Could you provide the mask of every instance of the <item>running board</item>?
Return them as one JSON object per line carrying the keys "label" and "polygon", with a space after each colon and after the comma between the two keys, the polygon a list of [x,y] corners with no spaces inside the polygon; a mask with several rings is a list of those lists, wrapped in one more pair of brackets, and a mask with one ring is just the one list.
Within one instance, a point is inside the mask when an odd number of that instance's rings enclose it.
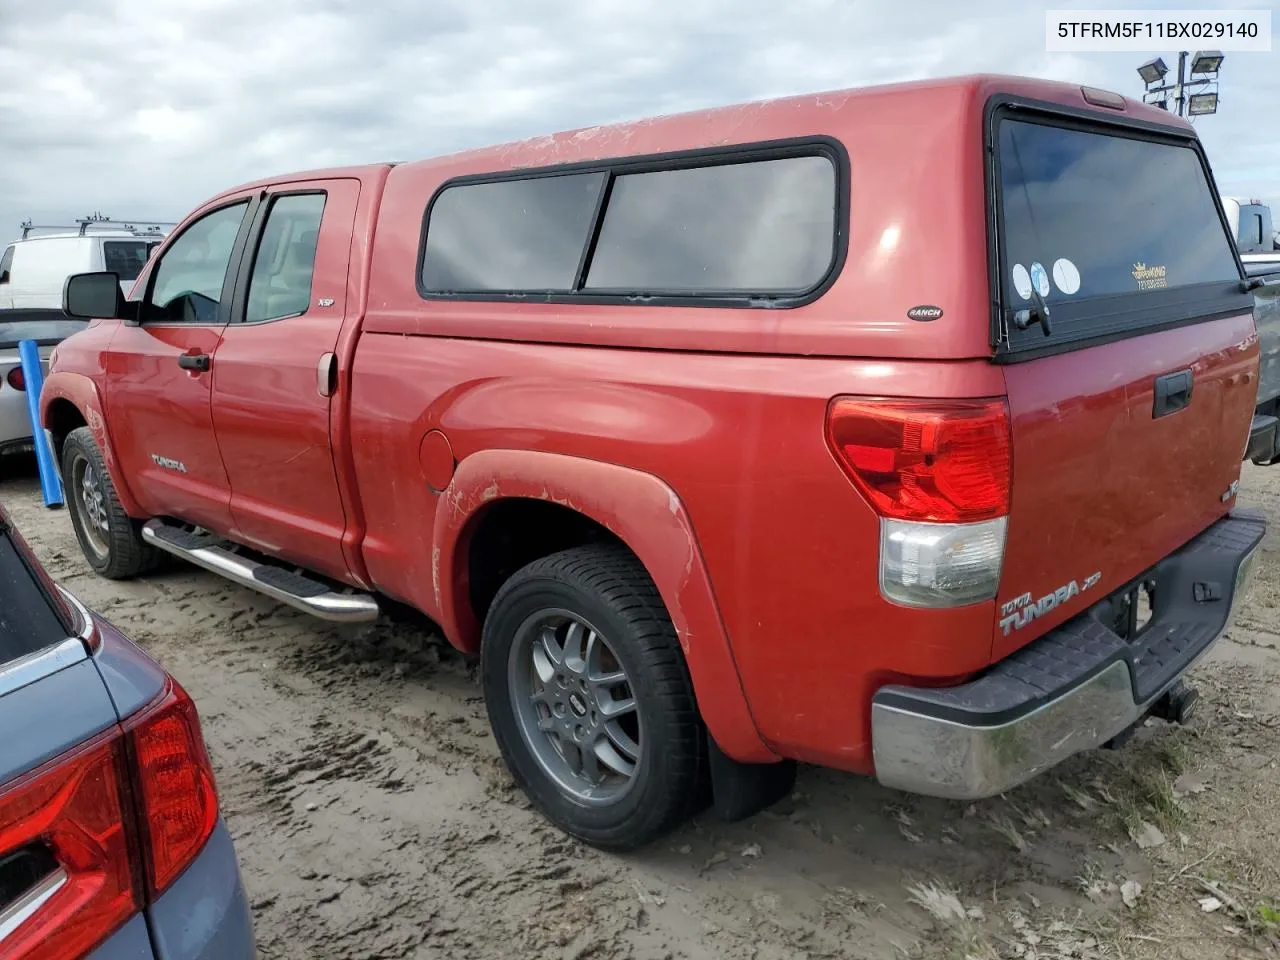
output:
{"label": "running board", "polygon": [[369,622],[379,616],[379,602],[371,595],[359,592],[337,592],[324,582],[271,564],[258,562],[237,553],[233,544],[212,534],[170,525],[157,518],[143,524],[141,535],[147,543],[233,581],[323,620],[338,622]]}

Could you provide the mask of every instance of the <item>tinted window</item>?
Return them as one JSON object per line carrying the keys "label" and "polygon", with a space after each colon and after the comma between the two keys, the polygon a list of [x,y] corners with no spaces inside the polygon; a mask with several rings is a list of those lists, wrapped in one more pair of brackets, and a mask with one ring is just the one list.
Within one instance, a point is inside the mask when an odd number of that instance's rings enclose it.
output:
{"label": "tinted window", "polygon": [[639,293],[779,293],[804,291],[818,284],[831,267],[835,244],[836,180],[834,167],[825,157],[809,156],[737,164],[623,175],[616,178],[585,287]]}
{"label": "tinted window", "polygon": [[11,245],[5,249],[2,255],[0,255],[0,283],[8,283],[10,280],[10,275],[11,267],[14,256],[14,247]]}
{"label": "tinted window", "polygon": [[1005,303],[1016,308],[1031,301],[1033,283],[1050,302],[1239,279],[1230,238],[1223,227],[1198,154],[1189,147],[1031,123],[1006,120],[1000,125],[999,154],[1002,187]]}
{"label": "tinted window", "polygon": [[22,339],[31,339],[42,345],[55,344],[88,326],[88,320],[71,319],[58,316],[59,311],[50,311],[50,319],[26,319],[14,321],[7,321],[4,314],[0,312],[0,347],[15,347]]}
{"label": "tinted window", "polygon": [[246,322],[257,322],[301,314],[307,310],[310,300],[318,237],[326,196],[322,194],[279,196],[272,203],[254,261],[245,318]]}
{"label": "tinted window", "polygon": [[149,255],[149,245],[144,241],[103,241],[104,270],[117,273],[121,281],[135,281]]}
{"label": "tinted window", "polygon": [[65,640],[68,634],[7,533],[0,531],[0,665]]}
{"label": "tinted window", "polygon": [[167,322],[214,322],[217,318],[218,308],[236,237],[248,203],[242,202],[210,213],[194,223],[169,246],[154,269],[151,293],[147,304],[146,319]]}
{"label": "tinted window", "polygon": [[1263,224],[1263,218],[1261,214],[1254,214],[1252,218],[1254,226],[1253,234],[1256,239],[1252,240],[1260,246],[1264,243]]}
{"label": "tinted window", "polygon": [[591,173],[461,185],[442,190],[431,207],[421,278],[425,289],[437,292],[533,291],[565,291],[572,290],[605,174]]}

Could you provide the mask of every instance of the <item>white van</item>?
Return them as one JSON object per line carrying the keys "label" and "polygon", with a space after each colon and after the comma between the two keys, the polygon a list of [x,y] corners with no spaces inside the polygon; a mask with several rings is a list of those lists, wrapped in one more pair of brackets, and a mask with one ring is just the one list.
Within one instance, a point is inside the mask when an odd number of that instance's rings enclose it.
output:
{"label": "white van", "polygon": [[[68,276],[84,272],[108,271],[118,273],[123,291],[127,293],[153,250],[163,241],[165,234],[156,227],[144,230],[122,225],[97,226],[92,222],[83,222],[76,228],[42,228],[23,224],[23,237],[6,247],[0,257],[0,310],[61,310],[63,284]],[[42,234],[32,234],[40,228],[58,231]]]}
{"label": "white van", "polygon": [[0,453],[29,446],[32,433],[28,416],[25,379],[19,362],[18,343],[25,339],[35,340],[45,367],[52,349],[62,340],[85,327],[88,322],[67,317],[62,309],[62,290],[68,276],[84,272],[107,271],[118,273],[123,291],[127,294],[155,247],[163,241],[166,232],[160,224],[147,224],[147,228],[88,217],[72,227],[39,227],[24,222],[21,238],[6,246],[0,256]]}

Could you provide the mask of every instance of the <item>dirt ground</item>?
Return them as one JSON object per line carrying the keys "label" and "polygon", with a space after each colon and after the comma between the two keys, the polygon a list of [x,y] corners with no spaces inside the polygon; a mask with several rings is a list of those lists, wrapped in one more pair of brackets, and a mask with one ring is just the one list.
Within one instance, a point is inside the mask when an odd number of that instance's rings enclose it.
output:
{"label": "dirt ground", "polygon": [[533,813],[504,770],[488,730],[474,669],[423,624],[325,625],[195,568],[182,567],[143,581],[117,585],[93,576],[83,561],[65,512],[44,510],[30,462],[1,462],[0,498],[55,577],[126,631],[182,681],[199,707],[252,905],[261,958],[274,958],[594,958],[777,960],[796,958],[1273,958],[1280,950],[1280,653],[1280,468],[1245,467],[1241,503],[1266,509],[1273,524],[1251,596],[1236,627],[1195,674],[1205,700],[1190,729],[1151,723],[1123,751],[1088,754],[1001,798],[971,805],[909,797],[852,776],[804,768],[795,797],[745,823],[725,827],[706,815],[649,851],[625,857],[604,855],[567,839]]}

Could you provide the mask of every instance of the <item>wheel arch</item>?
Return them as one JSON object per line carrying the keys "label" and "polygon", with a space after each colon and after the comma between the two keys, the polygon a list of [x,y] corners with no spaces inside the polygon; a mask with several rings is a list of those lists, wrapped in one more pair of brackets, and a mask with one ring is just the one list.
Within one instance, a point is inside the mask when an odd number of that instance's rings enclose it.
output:
{"label": "wheel arch", "polygon": [[97,385],[89,378],[80,374],[65,372],[52,372],[46,380],[40,396],[40,413],[42,426],[50,432],[55,458],[60,467],[63,443],[71,431],[82,426],[88,427],[102,454],[121,505],[130,516],[141,517],[143,513],[133,494],[114,451],[106,425],[105,412]]}
{"label": "wheel arch", "polygon": [[676,492],[655,475],[614,464],[540,451],[488,450],[465,457],[437,504],[432,547],[431,577],[440,624],[454,646],[473,653],[479,649],[483,608],[477,610],[472,580],[473,548],[481,546],[498,510],[512,510],[511,504],[539,504],[544,517],[565,518],[596,537],[618,541],[635,555],[652,578],[675,627],[692,678],[700,711],[711,735],[726,754],[743,762],[770,762],[778,759],[759,736],[746,698],[691,521]]}

